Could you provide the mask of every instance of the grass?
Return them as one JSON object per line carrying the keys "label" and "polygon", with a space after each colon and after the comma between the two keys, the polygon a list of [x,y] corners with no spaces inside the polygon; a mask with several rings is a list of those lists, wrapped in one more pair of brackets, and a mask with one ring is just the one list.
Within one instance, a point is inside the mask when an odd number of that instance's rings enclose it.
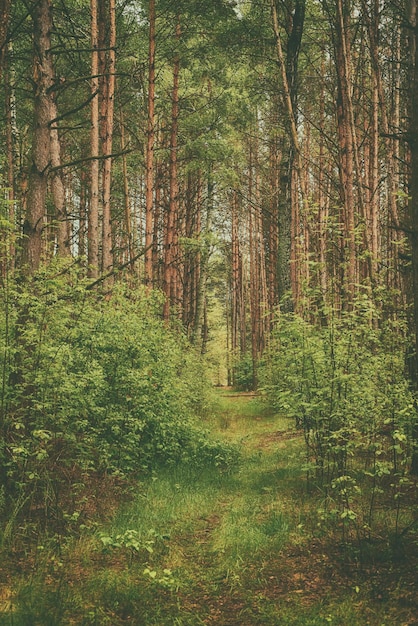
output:
{"label": "grass", "polygon": [[417,607],[411,577],[399,578],[399,569],[359,571],[347,560],[322,522],[318,501],[306,492],[303,477],[303,442],[288,419],[269,413],[259,398],[219,390],[217,394],[216,410],[206,423],[212,434],[240,446],[242,453],[240,465],[229,472],[215,468],[195,469],[185,466],[159,472],[137,486],[135,497],[121,505],[109,521],[86,527],[79,536],[45,542],[44,549],[21,554],[16,562],[0,569],[0,626],[98,626],[130,624],[137,626],[196,626],[210,624],[222,626],[287,626],[352,625],[391,626],[411,624]]}

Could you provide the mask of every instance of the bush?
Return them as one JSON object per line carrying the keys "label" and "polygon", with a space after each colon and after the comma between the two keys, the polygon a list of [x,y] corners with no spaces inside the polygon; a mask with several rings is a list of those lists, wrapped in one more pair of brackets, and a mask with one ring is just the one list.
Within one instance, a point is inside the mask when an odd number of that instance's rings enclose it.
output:
{"label": "bush", "polygon": [[33,500],[34,493],[52,491],[51,501],[58,496],[57,482],[71,483],[84,472],[109,473],[126,476],[153,469],[157,465],[165,465],[185,461],[219,464],[219,454],[227,463],[229,453],[220,444],[210,443],[199,425],[199,417],[207,406],[209,394],[200,358],[177,330],[169,329],[161,319],[162,300],[158,294],[146,295],[142,288],[131,290],[117,284],[109,300],[87,290],[77,274],[54,277],[51,267],[24,289],[9,287],[2,300],[5,323],[0,330],[4,349],[0,358],[3,375],[1,424],[4,446],[0,452],[0,460],[5,492],[18,501]]}
{"label": "bush", "polygon": [[[282,316],[267,359],[260,372],[266,393],[274,409],[293,417],[298,428],[303,430],[306,446],[308,475],[319,484],[337,508],[340,519],[353,522],[361,516],[361,529],[369,533],[378,498],[381,505],[387,506],[389,501],[398,508],[408,484],[408,475],[412,451],[412,430],[417,417],[413,397],[405,373],[406,330],[400,321],[381,320],[378,326],[370,321],[376,313],[367,299],[356,303],[354,311],[332,319],[326,327],[317,327],[294,315]],[[370,498],[362,513],[360,502],[364,488]]]}
{"label": "bush", "polygon": [[254,389],[254,373],[252,356],[249,352],[236,358],[233,370],[233,384],[236,389],[242,391],[250,391]]}

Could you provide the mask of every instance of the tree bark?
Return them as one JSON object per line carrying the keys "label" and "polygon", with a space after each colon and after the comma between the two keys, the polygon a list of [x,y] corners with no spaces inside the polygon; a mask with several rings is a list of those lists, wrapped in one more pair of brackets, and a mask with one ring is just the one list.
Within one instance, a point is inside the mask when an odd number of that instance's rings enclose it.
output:
{"label": "tree bark", "polygon": [[[279,210],[278,278],[279,294],[281,300],[287,293],[290,297],[282,303],[282,310],[291,311],[294,307],[297,288],[294,278],[295,267],[292,263],[292,252],[294,258],[294,250],[295,240],[292,241],[292,231],[295,227],[292,223],[292,213],[298,200],[298,184],[303,206],[307,206],[302,184],[302,159],[297,130],[297,71],[299,50],[303,29],[305,10],[305,2],[298,2],[292,21],[292,26],[288,41],[287,62],[285,62],[278,18],[275,0],[270,0],[270,6],[273,30],[275,38],[277,55],[282,82],[283,98],[291,143],[288,156],[283,158],[280,176],[281,176],[282,200]],[[293,168],[296,168],[297,178],[293,176]]]}
{"label": "tree bark", "polygon": [[115,0],[100,0],[99,5],[99,62],[101,79],[98,83],[101,87],[99,95],[101,102],[101,120],[100,127],[102,154],[106,156],[102,164],[102,269],[104,273],[109,272],[113,265],[112,227],[111,210],[111,192],[112,158],[108,155],[112,155],[114,114],[115,80],[116,45],[116,15]]}
{"label": "tree bark", "polygon": [[87,230],[87,184],[88,186],[87,175],[85,170],[81,170],[80,175],[80,189],[79,212],[79,220],[78,243],[78,255],[82,257],[86,255],[87,247],[87,242],[86,238]]}
{"label": "tree bark", "polygon": [[210,170],[207,176],[207,190],[206,215],[204,233],[200,232],[200,248],[198,270],[196,277],[195,300],[195,311],[192,340],[196,345],[201,338],[201,354],[205,352],[207,340],[206,289],[208,274],[209,248],[209,244],[207,240],[207,236],[210,232],[213,209],[213,200],[214,186]]}
{"label": "tree bark", "polygon": [[[125,230],[126,235],[125,242],[127,258],[131,263],[134,256],[134,251],[132,231],[132,216],[130,199],[128,174],[126,152],[126,142],[124,118],[122,108],[120,111],[120,122],[121,144],[121,150],[123,154],[122,159],[123,190],[124,204]],[[134,270],[132,266],[130,270]]]}
{"label": "tree bark", "polygon": [[231,298],[231,348],[234,357],[237,352],[238,342],[238,322],[239,318],[238,309],[239,279],[239,251],[238,228],[238,202],[237,193],[235,189],[231,201],[231,263],[231,286],[230,290]]}
{"label": "tree bark", "polygon": [[[179,87],[180,59],[177,51],[174,58],[173,73],[172,102],[171,122],[170,145],[170,168],[169,177],[170,181],[169,202],[169,206],[166,237],[164,271],[164,289],[166,297],[164,308],[164,318],[169,319],[171,305],[175,305],[177,288],[177,270],[176,266],[177,246],[178,192],[177,152],[178,148],[178,127],[179,105]],[[178,16],[176,27],[176,41],[179,41],[181,32],[180,21]]]}
{"label": "tree bark", "polygon": [[[57,255],[65,257],[71,255],[69,227],[66,203],[66,196],[61,165],[61,147],[57,123],[53,122],[50,126],[50,163],[53,170],[51,174],[51,188],[55,212]],[[51,89],[50,96],[50,119],[54,120],[58,117],[57,108],[53,91]],[[51,63],[50,72],[53,77],[53,68]]]}
{"label": "tree bark", "polygon": [[91,109],[90,153],[92,158],[90,172],[90,195],[88,219],[88,276],[92,278],[97,278],[99,270],[99,158],[99,103],[98,99],[99,85],[98,73],[99,69],[98,46],[98,13],[97,0],[91,0],[91,45],[92,49],[91,66],[91,92],[92,96]]}
{"label": "tree bark", "polygon": [[25,274],[30,275],[38,270],[41,262],[43,249],[43,233],[45,220],[48,179],[48,169],[50,165],[50,128],[51,114],[50,89],[52,82],[50,71],[51,66],[50,59],[52,21],[50,0],[40,0],[35,3],[32,16],[33,22],[34,81],[35,85],[34,104],[34,131],[30,172],[29,170],[27,209],[23,225],[22,256],[22,267]]}
{"label": "tree bark", "polygon": [[7,243],[4,251],[3,274],[9,269],[13,271],[15,266],[15,256],[16,252],[15,243],[15,224],[16,220],[15,211],[15,166],[14,149],[15,107],[12,82],[12,75],[10,66],[9,49],[9,45],[4,52],[3,66],[4,70],[5,106],[6,130],[7,173],[8,197],[8,216],[9,226],[6,233],[6,239]]}
{"label": "tree bark", "polygon": [[343,236],[343,248],[345,257],[343,263],[344,281],[343,288],[345,292],[343,301],[350,308],[356,291],[357,277],[357,262],[355,228],[355,202],[354,193],[355,185],[354,162],[354,144],[350,118],[352,112],[351,103],[351,83],[349,71],[349,38],[348,34],[350,18],[346,4],[343,5],[343,0],[336,0],[336,8],[334,28],[334,41],[338,91],[337,102],[337,118],[340,158],[339,170],[340,174],[340,192],[344,207],[343,218],[344,231]]}
{"label": "tree bark", "polygon": [[150,0],[149,7],[149,41],[148,64],[148,109],[147,132],[146,159],[146,200],[145,233],[145,246],[148,250],[145,256],[145,281],[147,285],[151,285],[153,281],[153,269],[152,250],[151,246],[153,238],[153,219],[154,197],[154,155],[155,133],[155,54],[156,50],[155,33],[155,22],[156,18],[155,9],[155,0]]}
{"label": "tree bark", "polygon": [[5,57],[7,53],[7,42],[9,22],[10,14],[11,0],[0,0],[0,80],[2,77],[4,67]]}
{"label": "tree bark", "polygon": [[[413,290],[412,298],[413,308],[413,325],[415,348],[413,359],[414,363],[412,368],[413,380],[416,393],[418,393],[418,19],[418,0],[412,0],[411,5],[411,12],[410,19],[412,32],[410,41],[411,69],[410,73],[411,97],[409,134],[410,160],[410,188],[408,209],[409,227],[409,240],[410,238]],[[418,476],[418,426],[416,422],[413,426],[413,444],[412,473]]]}

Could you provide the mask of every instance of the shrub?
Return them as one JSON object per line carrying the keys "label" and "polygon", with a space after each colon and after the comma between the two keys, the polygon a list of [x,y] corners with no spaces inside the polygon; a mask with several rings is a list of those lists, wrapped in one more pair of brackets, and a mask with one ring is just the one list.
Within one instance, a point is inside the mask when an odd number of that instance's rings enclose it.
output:
{"label": "shrub", "polygon": [[162,465],[180,462],[219,463],[219,454],[227,462],[229,453],[222,444],[209,443],[199,424],[200,415],[206,407],[209,395],[200,358],[177,329],[169,329],[161,318],[162,296],[155,294],[147,295],[141,287],[134,290],[116,284],[109,299],[88,291],[76,272],[61,272],[51,267],[25,288],[9,287],[2,300],[6,323],[0,330],[4,349],[0,357],[3,376],[1,424],[4,446],[0,452],[0,460],[5,491],[16,502],[32,501],[37,494],[42,494],[43,503],[56,501],[65,483],[67,487],[84,472],[109,473],[127,476]]}
{"label": "shrub", "polygon": [[[306,445],[308,475],[320,484],[339,511],[340,519],[353,522],[361,518],[360,526],[365,533],[370,531],[377,501],[386,506],[392,497],[399,503],[409,470],[412,448],[412,429],[417,417],[413,398],[404,370],[406,343],[406,333],[402,323],[388,320],[372,325],[371,305],[366,299],[356,303],[354,311],[332,319],[327,326],[318,327],[305,321],[296,315],[282,316],[275,338],[261,373],[266,393],[275,409],[294,417],[297,426],[303,430]],[[360,506],[363,487],[370,498]]]}
{"label": "shrub", "polygon": [[236,358],[233,371],[233,381],[235,389],[242,391],[251,391],[254,387],[254,373],[252,356],[249,352]]}

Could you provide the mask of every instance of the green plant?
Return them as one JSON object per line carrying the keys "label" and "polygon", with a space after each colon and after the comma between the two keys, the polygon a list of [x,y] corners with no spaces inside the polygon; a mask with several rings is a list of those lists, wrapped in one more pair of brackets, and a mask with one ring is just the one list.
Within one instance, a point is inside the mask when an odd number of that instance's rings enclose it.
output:
{"label": "green plant", "polygon": [[296,426],[303,431],[306,449],[308,475],[322,488],[338,510],[345,537],[347,527],[351,527],[358,538],[371,535],[377,505],[388,506],[388,482],[397,493],[390,506],[398,508],[404,490],[401,486],[409,470],[412,448],[412,428],[417,417],[412,394],[404,370],[407,333],[402,322],[381,319],[379,324],[371,322],[378,314],[370,301],[365,297],[357,301],[353,311],[329,318],[328,325],[320,327],[305,321],[296,315],[283,316],[278,326],[276,337],[262,370],[264,388],[275,410],[287,413],[295,419]]}
{"label": "green plant", "polygon": [[140,286],[135,292],[122,285],[115,285],[110,301],[88,290],[77,264],[69,266],[57,261],[24,285],[9,285],[7,300],[5,294],[2,305],[8,309],[7,327],[0,324],[0,336],[6,348],[0,357],[3,372],[2,447],[0,454],[4,496],[15,520],[30,502],[42,525],[75,523],[73,515],[77,510],[71,491],[71,484],[82,482],[82,475],[114,475],[127,479],[161,466],[188,463],[201,467],[209,463],[226,469],[236,459],[236,452],[229,446],[211,441],[200,425],[201,414],[207,412],[209,401],[208,384],[205,379],[202,360],[177,329],[169,329],[160,318],[161,298],[156,292],[148,296]]}
{"label": "green plant", "polygon": [[233,370],[233,382],[234,386],[237,390],[248,391],[254,389],[254,375],[252,358],[250,353],[247,353],[235,359]]}

